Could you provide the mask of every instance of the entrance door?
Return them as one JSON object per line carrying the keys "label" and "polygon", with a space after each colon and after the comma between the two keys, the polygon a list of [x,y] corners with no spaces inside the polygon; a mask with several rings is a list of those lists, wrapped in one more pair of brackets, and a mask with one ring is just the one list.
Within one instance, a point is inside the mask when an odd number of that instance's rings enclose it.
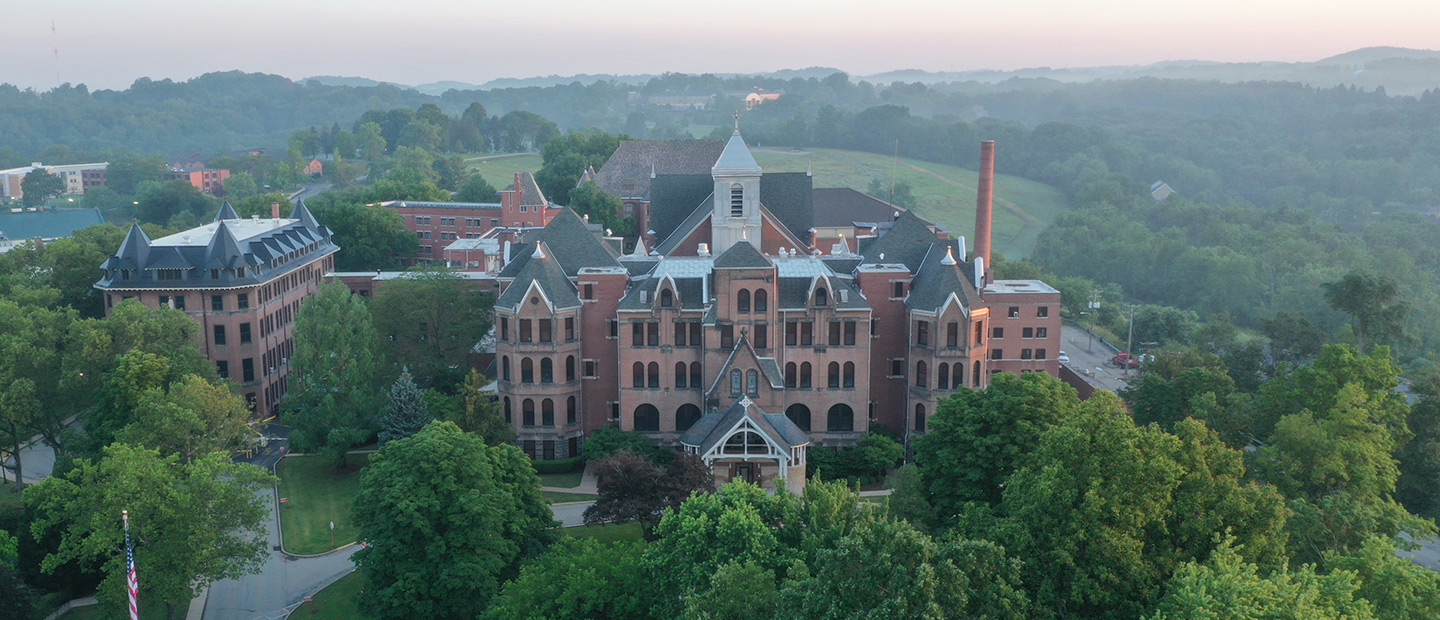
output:
{"label": "entrance door", "polygon": [[752,463],[738,463],[735,467],[735,472],[731,480],[742,480],[753,483],[758,481],[758,467]]}

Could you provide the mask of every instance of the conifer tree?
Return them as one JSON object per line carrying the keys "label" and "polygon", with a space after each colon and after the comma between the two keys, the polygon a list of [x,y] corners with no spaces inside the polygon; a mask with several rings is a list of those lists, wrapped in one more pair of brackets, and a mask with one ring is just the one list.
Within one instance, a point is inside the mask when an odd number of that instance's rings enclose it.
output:
{"label": "conifer tree", "polygon": [[407,367],[389,390],[389,400],[386,413],[381,420],[379,435],[379,441],[382,446],[391,440],[400,439],[414,435],[432,420],[420,389],[416,386],[409,371]]}

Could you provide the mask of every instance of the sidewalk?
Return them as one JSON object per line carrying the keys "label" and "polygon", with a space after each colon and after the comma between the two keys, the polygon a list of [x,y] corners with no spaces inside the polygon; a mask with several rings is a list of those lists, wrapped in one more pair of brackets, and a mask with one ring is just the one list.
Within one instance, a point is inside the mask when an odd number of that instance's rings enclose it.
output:
{"label": "sidewalk", "polygon": [[574,488],[542,486],[540,490],[551,492],[585,494],[598,494],[597,485],[597,478],[592,469],[591,464],[587,461],[580,483]]}

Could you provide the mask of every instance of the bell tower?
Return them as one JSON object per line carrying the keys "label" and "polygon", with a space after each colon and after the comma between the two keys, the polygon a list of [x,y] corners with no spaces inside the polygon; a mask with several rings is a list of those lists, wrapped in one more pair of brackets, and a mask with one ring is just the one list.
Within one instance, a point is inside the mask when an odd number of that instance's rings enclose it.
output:
{"label": "bell tower", "polygon": [[761,223],[759,195],[759,185],[761,169],[741,136],[738,126],[739,114],[735,115],[736,128],[726,146],[712,168],[712,176],[714,183],[714,199],[711,218],[711,234],[712,252],[717,256],[738,242],[747,241],[757,248],[761,248]]}

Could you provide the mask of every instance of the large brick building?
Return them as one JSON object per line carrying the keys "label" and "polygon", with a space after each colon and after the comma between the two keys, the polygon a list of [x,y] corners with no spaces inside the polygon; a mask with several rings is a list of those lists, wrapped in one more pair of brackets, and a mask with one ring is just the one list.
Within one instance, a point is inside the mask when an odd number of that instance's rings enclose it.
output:
{"label": "large brick building", "polygon": [[[768,486],[802,484],[806,446],[847,446],[878,424],[910,438],[924,431],[937,402],[959,387],[985,387],[994,371],[1059,371],[1049,359],[1059,336],[1059,294],[1035,282],[992,281],[988,269],[990,196],[982,190],[978,212],[976,254],[967,261],[964,241],[912,214],[845,196],[859,211],[847,214],[855,234],[819,243],[814,189],[808,173],[764,174],[737,131],[713,161],[709,174],[654,175],[647,188],[649,236],[625,255],[573,212],[563,208],[544,228],[518,239],[497,279],[501,290],[496,303],[497,394],[524,450],[539,459],[573,456],[587,432],[611,423],[701,455],[723,481],[740,476]],[[1030,330],[1030,359],[992,358],[992,332],[1003,324],[1006,344],[1014,331]]]}
{"label": "large brick building", "polygon": [[165,306],[184,311],[202,325],[204,337],[203,349],[221,377],[233,380],[256,411],[273,413],[288,387],[289,360],[293,352],[293,323],[303,300],[315,292],[323,276],[333,270],[333,254],[338,251],[327,228],[319,224],[302,202],[295,208],[291,218],[239,218],[228,203],[223,204],[213,223],[154,240],[149,239],[138,225],[133,226],[118,251],[101,265],[104,275],[94,286],[104,292],[107,315],[114,305],[131,298],[151,308]]}
{"label": "large brick building", "polygon": [[[494,237],[492,231],[507,228],[542,228],[559,212],[559,208],[548,201],[529,172],[515,173],[514,183],[499,192],[501,202],[493,203],[448,202],[398,200],[381,203],[401,215],[404,227],[416,235],[418,243],[417,260],[424,261],[442,259],[450,261],[444,251],[458,240]],[[456,248],[464,248],[464,243]]]}

